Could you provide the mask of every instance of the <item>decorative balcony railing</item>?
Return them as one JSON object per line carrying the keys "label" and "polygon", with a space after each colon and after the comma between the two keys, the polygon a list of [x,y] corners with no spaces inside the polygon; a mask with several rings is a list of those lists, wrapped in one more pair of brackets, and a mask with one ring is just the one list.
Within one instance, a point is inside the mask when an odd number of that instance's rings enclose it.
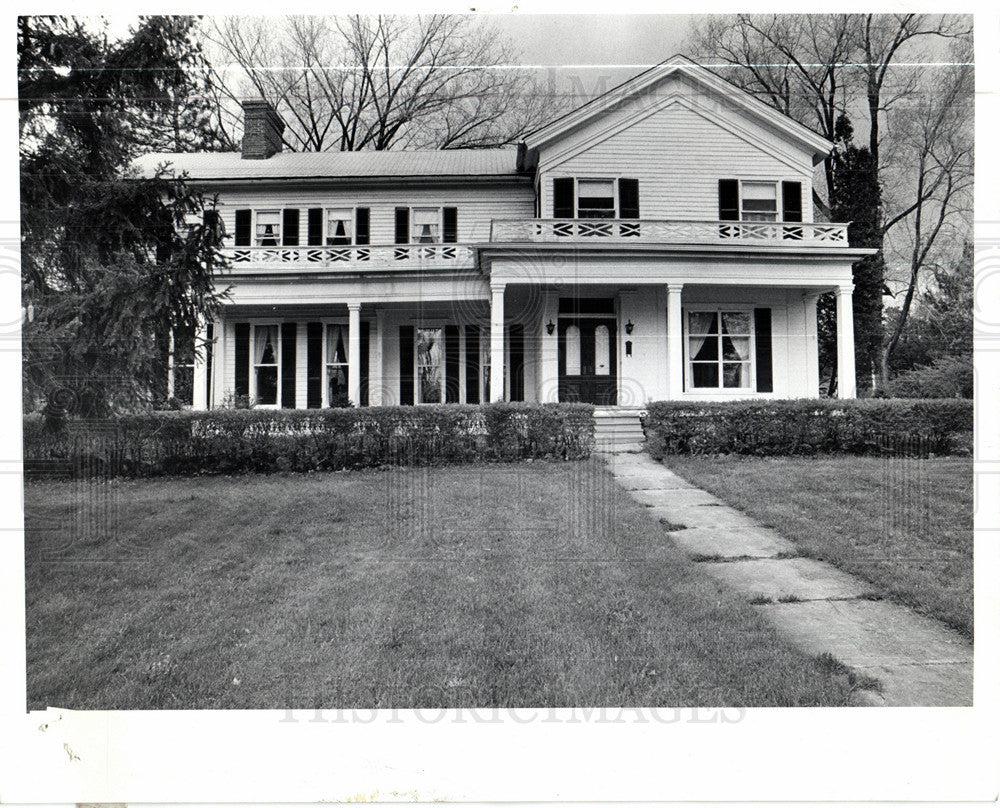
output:
{"label": "decorative balcony railing", "polygon": [[234,268],[251,267],[258,268],[284,267],[321,268],[431,268],[472,266],[474,261],[473,251],[468,245],[450,244],[310,246],[254,247],[232,247],[224,249],[224,253]]}
{"label": "decorative balcony railing", "polygon": [[607,241],[624,244],[637,243],[698,244],[741,243],[821,246],[838,245],[848,246],[847,223],[801,223],[724,221],[594,219],[523,219],[519,220],[492,220],[491,242],[563,243]]}

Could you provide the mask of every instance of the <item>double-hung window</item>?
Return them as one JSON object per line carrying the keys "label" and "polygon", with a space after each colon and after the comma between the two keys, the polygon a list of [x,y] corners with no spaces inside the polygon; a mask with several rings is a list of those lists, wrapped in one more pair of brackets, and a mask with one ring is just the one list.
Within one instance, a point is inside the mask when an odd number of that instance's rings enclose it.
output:
{"label": "double-hung window", "polygon": [[281,242],[281,210],[258,210],[256,213],[254,246],[265,247],[277,247]]}
{"label": "double-hung window", "polygon": [[277,407],[280,372],[280,359],[279,326],[275,324],[268,325],[254,324],[251,344],[252,354],[254,389],[254,398],[257,405],[267,407]]}
{"label": "double-hung window", "polygon": [[354,230],[354,210],[350,208],[332,208],[326,210],[326,246],[349,245],[353,244]]}
{"label": "double-hung window", "polygon": [[753,313],[748,310],[689,310],[686,315],[687,321],[687,364],[689,389],[703,389],[747,390],[753,387],[752,347],[753,333]]}
{"label": "double-hung window", "polygon": [[616,218],[616,208],[615,181],[610,179],[579,179],[577,185],[577,218]]}
{"label": "double-hung window", "polygon": [[746,181],[741,183],[741,220],[746,221],[771,222],[777,221],[777,184],[773,182],[750,182]]}
{"label": "double-hung window", "polygon": [[441,239],[441,208],[413,208],[412,213],[412,224],[411,243],[426,244],[439,243]]}
{"label": "double-hung window", "polygon": [[326,329],[325,361],[326,371],[326,406],[342,406],[348,394],[349,371],[348,360],[348,326],[340,324],[327,324]]}
{"label": "double-hung window", "polygon": [[417,403],[444,403],[444,370],[445,352],[444,329],[439,327],[421,327],[416,329],[416,339],[415,343],[417,380]]}

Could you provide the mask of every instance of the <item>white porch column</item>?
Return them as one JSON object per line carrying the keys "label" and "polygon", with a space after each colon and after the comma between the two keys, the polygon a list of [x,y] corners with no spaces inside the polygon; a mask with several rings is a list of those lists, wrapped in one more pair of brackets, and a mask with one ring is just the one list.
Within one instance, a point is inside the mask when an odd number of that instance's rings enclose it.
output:
{"label": "white porch column", "polygon": [[196,330],[195,347],[196,351],[193,363],[193,377],[192,410],[204,410],[208,409],[207,390],[207,359],[206,355],[207,347],[207,325],[203,318],[199,316]]}
{"label": "white porch column", "polygon": [[360,303],[348,303],[349,314],[348,335],[348,396],[352,404],[356,407],[360,405],[360,394],[361,388],[360,381]]}
{"label": "white porch column", "polygon": [[373,406],[382,406],[385,386],[383,367],[383,343],[385,328],[384,324],[385,318],[384,310],[377,307],[375,311],[374,332],[370,344],[375,347],[371,360],[371,367],[369,387],[369,403]]}
{"label": "white porch column", "polygon": [[[547,290],[543,292],[543,303],[541,319],[541,332],[540,363],[537,384],[537,401],[542,402],[555,402],[559,401],[558,390],[558,332],[556,328],[558,317],[558,308],[559,300],[557,291]],[[553,332],[548,334],[548,323],[553,323]]]}
{"label": "white porch column", "polygon": [[491,284],[492,299],[491,304],[490,383],[490,402],[499,402],[504,400],[504,302],[505,284]]}
{"label": "white porch column", "polygon": [[667,288],[667,344],[668,392],[670,400],[679,400],[683,394],[683,351],[682,304],[681,306],[683,284],[669,284]]}
{"label": "white porch column", "polygon": [[838,375],[837,386],[839,398],[856,398],[855,351],[853,325],[853,285],[837,286],[836,293],[836,314],[837,336]]}
{"label": "white porch column", "polygon": [[805,347],[808,375],[806,381],[806,396],[816,398],[819,394],[819,360],[817,310],[818,294],[811,292],[806,292],[803,296],[803,301],[805,312]]}

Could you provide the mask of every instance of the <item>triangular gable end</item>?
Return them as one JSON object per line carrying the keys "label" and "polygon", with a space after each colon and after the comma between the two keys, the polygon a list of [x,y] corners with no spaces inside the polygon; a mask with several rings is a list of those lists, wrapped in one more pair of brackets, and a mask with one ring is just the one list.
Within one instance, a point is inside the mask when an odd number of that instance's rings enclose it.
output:
{"label": "triangular gable end", "polygon": [[793,172],[802,171],[801,163],[791,154],[762,141],[751,132],[729,119],[715,116],[691,99],[675,93],[665,97],[649,108],[638,110],[627,118],[612,122],[606,127],[596,132],[585,140],[573,143],[561,151],[555,151],[547,156],[545,163],[546,170],[551,171],[566,161],[585,153],[597,147],[645,119],[666,111],[673,107],[682,108],[698,116],[709,124],[716,126],[784,164]]}
{"label": "triangular gable end", "polygon": [[539,149],[577,130],[594,119],[607,114],[635,99],[678,72],[698,85],[715,94],[766,126],[799,143],[812,152],[814,165],[822,161],[831,151],[833,144],[818,134],[685,57],[676,56],[652,68],[529,134],[524,139],[527,150],[536,154]]}

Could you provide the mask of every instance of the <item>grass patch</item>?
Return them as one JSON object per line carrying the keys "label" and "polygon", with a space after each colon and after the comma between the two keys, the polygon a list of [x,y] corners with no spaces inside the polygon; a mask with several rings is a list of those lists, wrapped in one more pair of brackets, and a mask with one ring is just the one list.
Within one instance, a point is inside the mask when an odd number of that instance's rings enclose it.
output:
{"label": "grass patch", "polygon": [[848,666],[827,651],[814,658],[819,669],[834,677],[844,677],[852,690],[869,690],[879,693],[883,693],[883,686],[880,680],[875,677],[862,673]]}
{"label": "grass patch", "polygon": [[830,456],[754,458],[742,457],[668,457],[664,462],[679,475],[775,529],[794,542],[801,556],[827,561],[871,583],[874,595],[887,598],[939,619],[971,638],[973,633],[973,470],[971,458],[935,457],[925,459]]}
{"label": "grass patch", "polygon": [[38,482],[26,486],[28,708],[56,706],[77,709],[214,708],[361,708],[565,706],[797,706],[845,704],[849,692],[811,657],[786,644],[755,609],[703,573],[683,552],[662,542],[662,529],[613,482],[600,460],[582,462],[397,469],[383,471],[120,481]]}

